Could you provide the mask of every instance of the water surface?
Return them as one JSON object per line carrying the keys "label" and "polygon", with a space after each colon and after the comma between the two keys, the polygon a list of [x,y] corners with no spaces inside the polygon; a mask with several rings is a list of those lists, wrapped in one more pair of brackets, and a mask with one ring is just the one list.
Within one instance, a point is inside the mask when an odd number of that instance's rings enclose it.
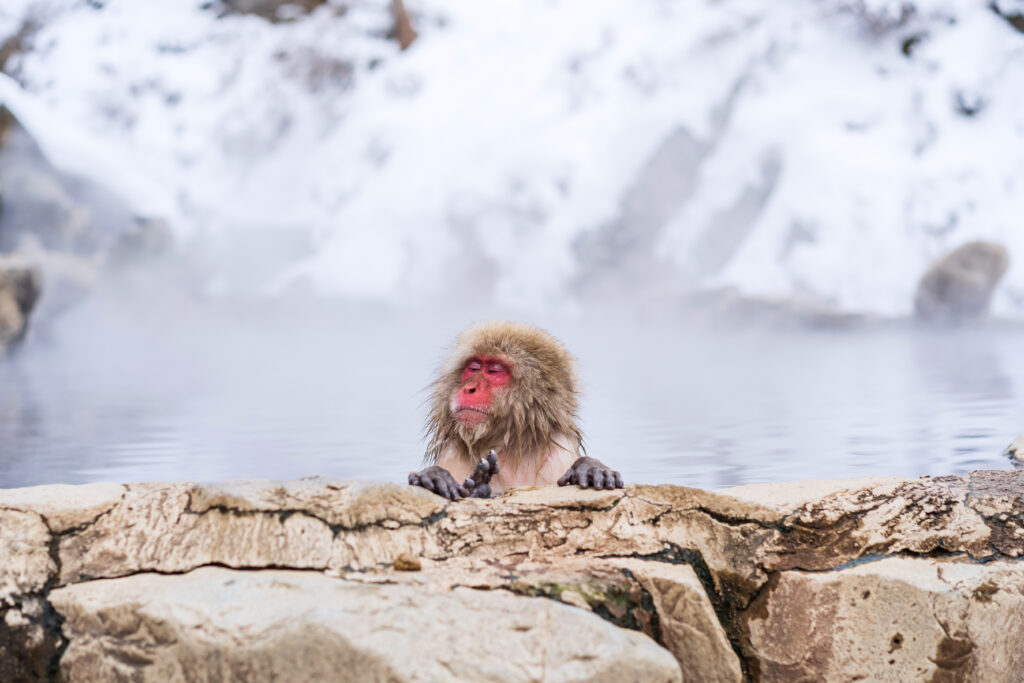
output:
{"label": "water surface", "polygon": [[[319,303],[154,301],[143,298],[96,297],[37,330],[28,348],[0,365],[0,487],[99,481],[214,480],[245,477],[287,479],[313,475],[400,481],[421,462],[426,389],[447,345],[464,324],[489,312],[465,316]],[[589,453],[620,469],[630,482],[683,484],[708,488],[805,478],[956,473],[979,468],[1009,468],[1003,449],[1024,427],[1024,332],[1007,328],[953,333],[900,328],[837,332],[746,329],[694,325],[677,316],[604,315],[534,320],[560,336],[579,357],[583,385],[582,420]]]}

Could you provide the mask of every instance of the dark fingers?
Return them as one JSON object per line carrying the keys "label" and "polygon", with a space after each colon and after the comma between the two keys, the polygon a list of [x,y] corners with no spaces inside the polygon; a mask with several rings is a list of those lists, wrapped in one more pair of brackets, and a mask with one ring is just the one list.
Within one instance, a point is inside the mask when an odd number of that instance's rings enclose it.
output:
{"label": "dark fingers", "polygon": [[431,485],[429,489],[446,498],[451,499],[451,494],[447,483],[443,477],[434,475],[436,476],[427,477]]}

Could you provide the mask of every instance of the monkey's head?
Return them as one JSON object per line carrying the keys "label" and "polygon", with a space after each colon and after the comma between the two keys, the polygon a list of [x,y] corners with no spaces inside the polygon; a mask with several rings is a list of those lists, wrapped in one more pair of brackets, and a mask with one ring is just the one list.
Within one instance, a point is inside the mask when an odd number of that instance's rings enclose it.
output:
{"label": "monkey's head", "polygon": [[427,428],[431,438],[426,460],[433,462],[445,449],[453,449],[468,460],[475,460],[492,447],[511,461],[551,446],[558,436],[565,436],[578,447],[582,439],[576,423],[578,389],[573,357],[558,340],[542,330],[525,324],[506,322],[492,322],[473,325],[462,333],[441,369],[440,378],[434,383]]}

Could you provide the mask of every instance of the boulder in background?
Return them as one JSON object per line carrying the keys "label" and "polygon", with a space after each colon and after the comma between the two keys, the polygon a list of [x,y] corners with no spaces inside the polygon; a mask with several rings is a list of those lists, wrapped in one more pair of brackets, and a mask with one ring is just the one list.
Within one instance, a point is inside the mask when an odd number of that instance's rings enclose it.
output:
{"label": "boulder in background", "polygon": [[993,292],[1009,266],[1009,254],[1004,246],[992,242],[974,241],[960,246],[932,265],[920,280],[914,300],[915,315],[919,320],[942,323],[955,323],[983,318],[988,312]]}
{"label": "boulder in background", "polygon": [[35,307],[41,293],[42,285],[42,278],[39,271],[28,266],[12,264],[6,265],[0,260],[0,354],[4,353],[21,341],[27,332],[29,317]]}

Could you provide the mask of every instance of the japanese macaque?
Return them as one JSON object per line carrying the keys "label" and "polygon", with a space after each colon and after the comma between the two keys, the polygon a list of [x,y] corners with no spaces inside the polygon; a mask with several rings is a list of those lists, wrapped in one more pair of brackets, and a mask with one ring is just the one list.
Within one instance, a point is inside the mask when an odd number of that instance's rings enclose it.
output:
{"label": "japanese macaque", "polygon": [[409,474],[409,484],[421,486],[452,500],[464,497],[489,497],[512,487],[555,484],[610,489],[623,487],[622,475],[583,453],[582,435],[577,425],[577,380],[572,356],[557,339],[542,330],[524,324],[505,322],[475,324],[461,334],[433,386],[427,429],[430,439],[425,458],[428,468]]}

